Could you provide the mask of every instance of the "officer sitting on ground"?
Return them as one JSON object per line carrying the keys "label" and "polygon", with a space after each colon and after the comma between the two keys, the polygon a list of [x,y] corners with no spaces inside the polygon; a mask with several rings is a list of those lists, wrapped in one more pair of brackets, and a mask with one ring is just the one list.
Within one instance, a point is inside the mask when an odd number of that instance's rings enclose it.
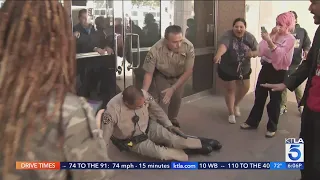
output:
{"label": "officer sitting on ground", "polygon": [[[97,119],[102,118],[96,122],[103,129],[103,135],[108,147],[110,137],[114,145],[121,151],[131,151],[146,156],[163,160],[167,160],[188,161],[188,154],[209,154],[214,150],[218,150],[223,146],[216,140],[204,138],[191,138],[183,136],[183,134],[177,127],[173,126],[168,117],[162,109],[146,91],[137,89],[133,86],[129,86],[121,93],[112,98],[108,104],[106,110],[100,110],[97,115]],[[161,146],[157,144],[164,144],[166,147]]]}

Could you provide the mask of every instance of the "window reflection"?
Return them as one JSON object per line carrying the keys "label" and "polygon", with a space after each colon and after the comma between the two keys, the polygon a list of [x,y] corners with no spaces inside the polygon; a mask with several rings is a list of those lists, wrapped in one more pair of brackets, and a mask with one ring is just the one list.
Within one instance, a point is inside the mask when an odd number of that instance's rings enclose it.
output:
{"label": "window reflection", "polygon": [[196,24],[194,18],[191,18],[187,19],[187,28],[185,32],[185,37],[193,44],[195,44],[196,40],[196,32],[197,34],[196,30],[197,30]]}
{"label": "window reflection", "polygon": [[143,37],[142,42],[143,46],[145,47],[149,47],[154,45],[160,38],[160,33],[159,22],[156,20],[154,14],[156,13],[146,13],[144,19],[144,23],[143,30],[142,28],[145,37]]}
{"label": "window reflection", "polygon": [[[117,50],[117,61],[118,69],[117,74],[127,77],[126,83],[129,83],[128,76],[133,73],[126,68],[130,65],[134,66],[138,64],[137,55],[138,49],[137,36],[131,36],[128,33],[138,34],[140,41],[141,63],[147,52],[146,47],[152,47],[160,38],[164,36],[164,32],[167,27],[175,24],[181,26],[186,38],[193,43],[195,48],[202,48],[214,46],[214,41],[213,37],[214,33],[214,1],[208,1],[202,0],[198,1],[194,0],[183,1],[179,0],[114,0],[72,0],[72,5],[71,9],[75,36],[81,35],[77,39],[77,53],[97,52],[101,54],[105,52]],[[193,84],[191,77],[186,85],[186,94],[192,94]],[[135,77],[143,79],[143,72],[139,73],[140,68],[135,71]],[[127,33],[127,36],[123,37],[123,32]],[[107,56],[111,59],[114,56]],[[79,13],[82,9],[84,13]],[[117,41],[113,40],[117,36]]]}
{"label": "window reflection", "polygon": [[[132,24],[130,23],[132,27],[130,27],[132,33],[139,34],[140,42],[140,47],[150,47],[156,43],[161,37],[160,30],[160,0],[152,0],[154,1],[146,0],[132,0],[131,3],[131,13],[130,22],[132,22]],[[133,49],[134,47],[136,45],[133,45]],[[135,44],[137,43],[132,43]]]}
{"label": "window reflection", "polygon": [[[77,53],[97,52],[97,40],[93,39],[94,34],[96,34],[97,29],[95,21],[98,17],[103,17],[108,24],[106,26],[110,27],[105,34],[114,36],[114,33],[121,35],[123,34],[123,27],[127,33],[131,32],[139,35],[140,41],[140,47],[149,47],[156,43],[161,38],[160,27],[160,0],[156,0],[152,1],[148,0],[113,1],[80,0],[82,1],[72,1],[72,19],[74,28],[73,30],[77,38]],[[123,51],[122,41],[124,37],[127,41],[128,37],[119,36],[118,41],[118,55],[123,56]],[[133,39],[132,47],[134,48],[136,44]],[[113,6],[117,7],[117,11],[112,11],[114,10]],[[123,19],[123,10],[125,13],[125,19]],[[108,32],[113,29],[114,27],[114,32]],[[122,8],[124,3],[124,10]],[[79,14],[80,11],[84,13]]]}
{"label": "window reflection", "polygon": [[[213,46],[214,42],[213,36],[214,32],[214,6],[213,1],[187,1],[173,0],[169,1],[151,0],[131,0],[125,1],[130,7],[128,10],[128,21],[133,22],[133,30],[139,32],[140,38],[140,47],[150,47],[162,37],[163,37],[165,28],[170,25],[174,24],[179,25],[183,28],[186,38],[188,39],[198,48]],[[87,9],[87,23],[95,30],[96,28],[95,19],[101,16],[107,19],[108,26],[117,25],[116,29],[116,33],[121,34],[122,30],[121,26],[122,24],[122,10],[116,10],[115,15],[116,22],[113,24],[113,4],[117,4],[117,1],[99,0],[79,0],[81,1],[72,0],[72,18],[74,26],[79,24],[80,20],[78,16],[80,9]],[[89,45],[91,40],[86,35],[90,36],[90,34],[84,32],[83,40],[87,40],[88,47],[83,47],[86,45],[78,46],[77,53],[89,52],[93,52],[92,45]],[[128,22],[128,33],[131,29],[130,25]],[[0,7],[2,6],[4,1],[0,0]],[[113,32],[109,32],[106,34],[113,34]],[[59,0],[62,4],[64,0]],[[121,9],[121,5],[117,8]],[[95,44],[92,41],[91,44]],[[141,28],[142,34],[140,31]]]}
{"label": "window reflection", "polygon": [[5,1],[0,1],[0,8],[3,6],[4,2]]}
{"label": "window reflection", "polygon": [[[72,15],[73,25],[75,26],[80,23],[79,11],[82,9],[87,9],[87,16],[82,18],[87,19],[88,26],[92,27],[92,31],[85,28],[84,29],[82,38],[78,40],[78,44],[80,43],[77,47],[77,53],[93,52],[92,46],[96,43],[91,37],[96,30],[95,18],[100,17],[104,17],[105,18],[110,31],[114,28],[115,32],[106,32],[106,34],[114,36],[114,33],[122,35],[123,27],[125,27],[125,32],[138,34],[140,39],[140,47],[150,47],[156,43],[162,36],[163,38],[165,28],[174,24],[181,26],[185,34],[185,37],[194,44],[195,48],[202,48],[214,46],[214,1],[190,1],[170,0],[172,1],[148,0],[108,1],[87,0],[89,1],[72,1]],[[125,11],[125,22],[123,22],[123,11]],[[136,43],[132,42],[132,47],[135,48]],[[113,6],[117,7],[117,11],[114,11]],[[126,4],[122,10],[122,3]],[[118,47],[119,51],[121,51],[122,47]],[[123,37],[119,37],[120,42]],[[86,45],[81,43],[82,42],[86,43]]]}
{"label": "window reflection", "polygon": [[[166,27],[173,24],[181,26],[185,34],[185,38],[189,40],[193,44],[195,48],[203,48],[210,47],[214,46],[214,1],[207,1],[201,0],[187,1],[176,0],[172,1],[161,1],[161,35],[163,36]],[[209,79],[209,84],[207,88],[205,83],[194,82],[193,79],[195,78],[199,78],[199,69],[196,67],[193,76],[196,73],[198,77],[190,77],[187,81],[185,85],[184,92],[184,96],[187,96],[203,90],[209,88],[211,84]],[[211,72],[212,69],[210,67],[212,56],[211,54],[207,54],[200,56],[196,56],[196,59],[200,60],[209,59],[210,61],[208,64],[208,69],[202,69],[206,72]]]}
{"label": "window reflection", "polygon": [[77,53],[81,53],[98,52],[99,54],[112,53],[114,35],[113,31],[112,22],[113,16],[112,7],[112,3],[107,3],[110,1],[95,1],[91,0],[85,1],[86,0],[78,1],[73,0],[71,9],[72,13],[73,31],[76,38],[76,47]]}
{"label": "window reflection", "polygon": [[200,48],[206,47],[210,47],[214,46],[214,1],[195,1],[194,6],[194,16],[196,27],[196,38],[195,47]]}
{"label": "window reflection", "polygon": [[200,48],[209,47],[214,45],[214,1],[184,1],[177,0],[173,1],[162,1],[161,4],[162,13],[161,18],[161,33],[163,37],[165,28],[170,25],[175,24],[181,26],[185,33],[185,37],[194,44],[195,48]]}

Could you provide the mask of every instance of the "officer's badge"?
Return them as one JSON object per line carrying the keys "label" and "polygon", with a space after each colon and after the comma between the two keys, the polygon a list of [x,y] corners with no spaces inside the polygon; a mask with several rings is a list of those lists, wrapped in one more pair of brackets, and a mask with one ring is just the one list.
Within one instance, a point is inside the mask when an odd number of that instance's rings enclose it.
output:
{"label": "officer's badge", "polygon": [[107,124],[108,124],[112,121],[112,117],[110,113],[105,112],[104,114],[103,112],[102,119],[102,123]]}
{"label": "officer's badge", "polygon": [[147,99],[148,102],[154,101],[154,98],[151,96],[150,95]]}

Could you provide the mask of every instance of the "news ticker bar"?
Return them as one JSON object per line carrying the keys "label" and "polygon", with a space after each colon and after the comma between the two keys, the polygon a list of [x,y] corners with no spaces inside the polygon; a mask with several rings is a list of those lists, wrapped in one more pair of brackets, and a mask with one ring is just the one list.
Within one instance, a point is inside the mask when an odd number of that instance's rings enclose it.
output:
{"label": "news ticker bar", "polygon": [[150,169],[157,170],[217,170],[222,169],[239,170],[243,169],[248,170],[301,170],[305,167],[303,162],[16,162],[16,169],[23,170],[41,170],[76,169],[80,170],[91,169],[105,169],[116,170],[131,169],[146,170]]}

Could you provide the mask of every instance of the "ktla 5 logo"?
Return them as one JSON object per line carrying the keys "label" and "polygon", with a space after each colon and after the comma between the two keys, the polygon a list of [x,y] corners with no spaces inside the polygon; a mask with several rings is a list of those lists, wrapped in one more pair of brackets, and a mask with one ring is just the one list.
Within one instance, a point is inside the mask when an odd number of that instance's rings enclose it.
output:
{"label": "ktla 5 logo", "polygon": [[286,139],[285,140],[285,161],[288,162],[304,162],[304,142],[302,138],[297,139],[295,138],[288,138]]}

